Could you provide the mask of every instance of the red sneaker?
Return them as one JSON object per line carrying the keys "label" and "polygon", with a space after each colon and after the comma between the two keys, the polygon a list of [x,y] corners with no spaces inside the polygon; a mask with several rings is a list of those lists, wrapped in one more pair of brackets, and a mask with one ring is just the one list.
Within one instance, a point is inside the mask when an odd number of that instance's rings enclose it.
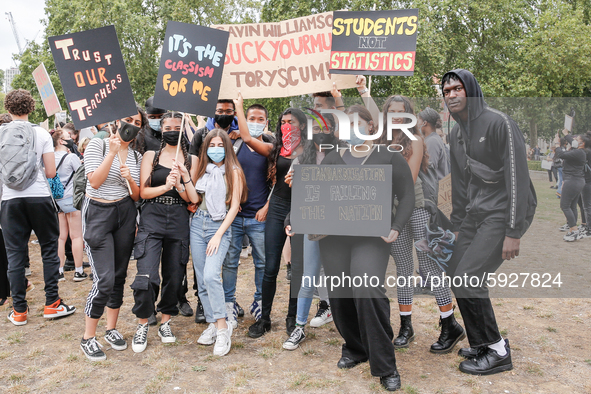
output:
{"label": "red sneaker", "polygon": [[45,306],[44,311],[44,318],[50,319],[70,315],[76,311],[75,307],[64,304],[62,300],[58,299],[56,302],[49,306]]}
{"label": "red sneaker", "polygon": [[8,317],[8,318],[14,325],[19,326],[27,324],[27,320],[28,308],[25,312],[21,313],[18,312],[14,310],[14,309],[9,312]]}

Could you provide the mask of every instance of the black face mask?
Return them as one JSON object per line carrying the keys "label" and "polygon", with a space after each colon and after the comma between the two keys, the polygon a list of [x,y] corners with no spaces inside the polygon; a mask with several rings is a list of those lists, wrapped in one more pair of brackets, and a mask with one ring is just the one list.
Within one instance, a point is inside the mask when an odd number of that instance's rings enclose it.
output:
{"label": "black face mask", "polygon": [[217,113],[214,117],[215,124],[216,122],[220,128],[226,129],[232,123],[234,119],[234,115],[217,115]]}
{"label": "black face mask", "polygon": [[318,133],[317,134],[313,134],[313,142],[314,142],[318,145],[331,143],[334,137],[332,134]]}
{"label": "black face mask", "polygon": [[65,146],[72,152],[74,152],[74,140],[72,139],[68,139],[64,141],[66,142]]}
{"label": "black face mask", "polygon": [[179,130],[173,130],[171,131],[167,131],[163,133],[162,134],[162,138],[165,143],[172,146],[177,146],[179,138],[180,132]]}
{"label": "black face mask", "polygon": [[136,138],[141,128],[134,125],[133,124],[122,121],[120,121],[119,135],[120,135],[121,140],[125,142],[129,142]]}

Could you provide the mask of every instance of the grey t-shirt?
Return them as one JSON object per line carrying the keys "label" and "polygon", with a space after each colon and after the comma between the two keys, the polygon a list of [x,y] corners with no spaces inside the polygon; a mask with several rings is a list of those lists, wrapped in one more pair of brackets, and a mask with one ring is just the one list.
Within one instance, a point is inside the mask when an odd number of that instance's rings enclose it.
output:
{"label": "grey t-shirt", "polygon": [[[57,171],[60,177],[60,180],[65,187],[64,194],[63,198],[73,197],[73,179],[70,179],[73,173],[81,166],[81,162],[77,155],[75,154],[62,151],[55,151],[55,159],[56,169],[64,156],[67,155],[61,165]],[[66,184],[70,178],[69,184]]]}
{"label": "grey t-shirt", "polygon": [[436,133],[432,133],[425,138],[425,142],[429,155],[429,160],[430,164],[435,168],[437,175],[439,181],[445,177],[449,172],[448,159],[444,143],[440,136]]}

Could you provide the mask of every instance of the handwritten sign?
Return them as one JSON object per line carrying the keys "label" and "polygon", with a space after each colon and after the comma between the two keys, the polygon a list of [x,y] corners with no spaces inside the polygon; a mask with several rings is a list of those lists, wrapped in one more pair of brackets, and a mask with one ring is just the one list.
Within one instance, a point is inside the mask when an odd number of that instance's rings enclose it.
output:
{"label": "handwritten sign", "polygon": [[154,105],[158,107],[195,114],[213,116],[217,101],[224,68],[224,63],[229,34],[223,31],[206,27],[177,22],[168,21],[154,98]]}
{"label": "handwritten sign", "polygon": [[451,174],[449,174],[439,181],[438,207],[443,214],[449,219],[452,211],[452,189]]}
{"label": "handwritten sign", "polygon": [[295,165],[292,189],[291,220],[293,231],[300,234],[344,235],[355,236],[388,236],[391,226],[392,204],[392,167],[383,165],[366,165],[362,166],[348,165],[333,166],[329,165]]}
{"label": "handwritten sign", "polygon": [[339,89],[355,87],[355,78],[351,76],[343,76],[331,75],[329,71],[330,52],[332,43],[331,29],[333,17],[330,12],[273,23],[227,25],[213,25],[214,28],[228,31],[230,35],[220,93],[220,98],[228,99],[235,98],[239,89],[244,98],[256,98],[287,97],[332,90],[333,80]]}
{"label": "handwritten sign", "polygon": [[121,52],[115,29],[113,25],[96,29],[59,36],[48,37],[49,43],[72,118],[77,130],[87,127],[137,114],[136,106]]}
{"label": "handwritten sign", "polygon": [[333,39],[331,53],[330,69],[332,73],[351,74],[387,75],[410,76],[414,74],[418,19],[418,9],[407,9],[409,10],[355,12],[339,11],[334,12],[334,20],[332,30]]}
{"label": "handwritten sign", "polygon": [[61,106],[48,73],[43,63],[41,63],[33,72],[33,77],[40,93],[41,98],[48,117],[62,111]]}

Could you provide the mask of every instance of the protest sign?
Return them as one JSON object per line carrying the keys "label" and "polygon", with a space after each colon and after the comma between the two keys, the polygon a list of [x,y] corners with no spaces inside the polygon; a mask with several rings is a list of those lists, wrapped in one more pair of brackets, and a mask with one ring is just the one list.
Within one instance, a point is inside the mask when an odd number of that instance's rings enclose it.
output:
{"label": "protest sign", "polygon": [[49,43],[72,118],[77,129],[115,120],[137,114],[135,102],[121,52],[115,29],[113,25],[96,29],[59,36],[49,37]]}
{"label": "protest sign", "polygon": [[300,234],[344,235],[353,236],[387,236],[391,230],[392,208],[392,167],[384,165],[341,165],[337,166],[325,165],[294,165],[291,207],[291,224],[294,232]]}
{"label": "protest sign", "polygon": [[570,115],[565,115],[564,128],[565,129],[569,131],[569,132],[572,131],[573,123],[573,117],[569,116]]}
{"label": "protest sign", "polygon": [[331,53],[330,69],[332,73],[411,76],[414,72],[418,21],[418,9],[409,9],[405,10],[381,11],[357,11],[353,12],[341,11],[334,12],[334,20],[332,30],[333,39]]}
{"label": "protest sign", "polygon": [[338,76],[329,74],[330,53],[332,38],[331,32],[332,24],[332,12],[319,14],[273,23],[226,25],[213,25],[217,29],[228,31],[230,35],[220,93],[220,98],[229,99],[235,98],[239,89],[245,99],[254,98],[289,97],[323,91],[330,91],[335,81],[339,89],[355,87],[355,78],[351,76]]}
{"label": "protest sign", "polygon": [[223,31],[206,27],[177,22],[168,21],[154,97],[154,103],[156,107],[202,115],[214,116],[222,75],[229,34]]}
{"label": "protest sign", "polygon": [[449,174],[439,181],[438,206],[439,210],[449,219],[452,211],[452,189],[451,174]]}
{"label": "protest sign", "polygon": [[40,94],[47,116],[49,117],[61,111],[62,111],[61,106],[48,73],[43,63],[41,63],[33,72],[33,77]]}

